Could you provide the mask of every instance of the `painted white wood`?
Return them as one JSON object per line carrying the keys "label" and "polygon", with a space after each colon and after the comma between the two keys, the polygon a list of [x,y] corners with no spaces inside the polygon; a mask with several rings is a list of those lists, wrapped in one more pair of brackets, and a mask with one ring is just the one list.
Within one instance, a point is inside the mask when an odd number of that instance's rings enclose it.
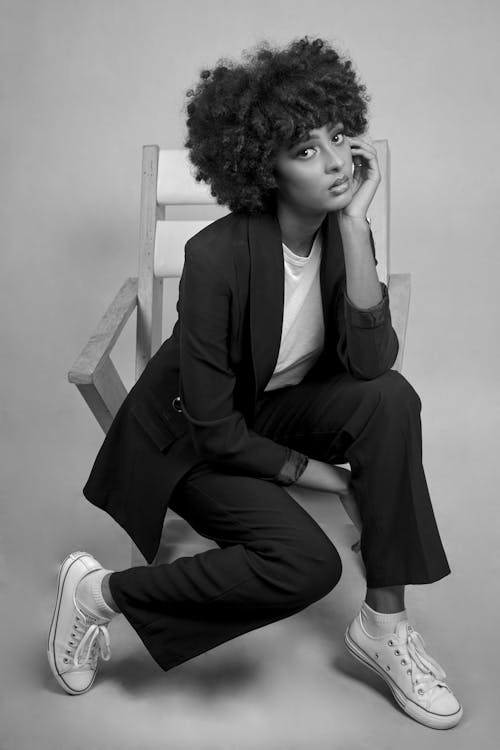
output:
{"label": "painted white wood", "polygon": [[395,363],[392,369],[402,372],[402,368],[405,344],[411,294],[411,274],[390,274],[388,288],[392,325],[398,337],[399,345],[398,355]]}
{"label": "painted white wood", "polygon": [[95,374],[103,366],[103,362],[108,358],[122,330],[137,305],[137,297],[138,281],[136,277],[129,277],[124,282],[99,322],[95,330],[84,347],[68,373],[69,382],[79,385],[90,385],[94,383]]}
{"label": "painted white wood", "polygon": [[212,219],[200,221],[194,220],[165,220],[156,222],[156,229],[154,259],[154,276],[165,278],[175,278],[181,276],[184,260],[184,248],[187,241],[205,227],[212,223]]}
{"label": "painted white wood", "polygon": [[379,279],[387,285],[390,274],[390,206],[389,202],[390,190],[390,153],[387,139],[380,139],[373,142],[376,148],[381,175],[381,182],[370,205],[369,215],[377,259],[377,272]]}
{"label": "painted white wood", "polygon": [[136,333],[136,358],[135,379],[139,378],[148,362],[162,343],[162,324],[163,280],[155,277],[153,271],[156,223],[158,218],[164,217],[164,208],[158,206],[156,198],[158,177],[159,146],[143,146],[141,193],[138,283]]}
{"label": "painted white wood", "polygon": [[196,182],[194,175],[195,168],[188,159],[188,149],[161,149],[159,155],[158,169],[157,200],[158,204],[177,205],[195,205],[216,204],[216,199],[210,193],[210,187],[205,182]]}

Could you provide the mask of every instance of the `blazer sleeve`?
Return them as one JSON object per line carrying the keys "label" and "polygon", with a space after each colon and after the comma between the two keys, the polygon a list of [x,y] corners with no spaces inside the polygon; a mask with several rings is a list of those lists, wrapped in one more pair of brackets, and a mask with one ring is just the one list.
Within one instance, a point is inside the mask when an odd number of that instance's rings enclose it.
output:
{"label": "blazer sleeve", "polygon": [[244,415],[234,407],[234,391],[236,383],[236,374],[231,366],[229,352],[233,302],[231,285],[208,253],[191,252],[188,242],[185,249],[185,261],[179,288],[180,356],[180,391],[184,414],[189,424],[189,431],[197,453],[212,464],[230,473],[241,473],[287,485],[296,481],[308,464],[308,457],[257,433],[248,427]]}
{"label": "blazer sleeve", "polygon": [[[387,285],[380,281],[382,299],[377,305],[366,309],[357,308],[350,300],[346,292],[346,283],[345,278],[340,286],[336,304],[337,325],[339,335],[337,347],[337,353],[346,370],[358,379],[372,379],[379,376],[392,367],[397,357],[399,346],[397,335],[392,325]],[[374,241],[370,229],[370,237],[373,255],[377,264]]]}

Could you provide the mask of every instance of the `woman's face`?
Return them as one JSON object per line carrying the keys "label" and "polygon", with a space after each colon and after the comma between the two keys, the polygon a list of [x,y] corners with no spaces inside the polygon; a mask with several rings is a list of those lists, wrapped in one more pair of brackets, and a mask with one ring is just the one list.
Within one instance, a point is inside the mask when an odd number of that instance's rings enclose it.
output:
{"label": "woman's face", "polygon": [[[311,130],[308,139],[289,148],[283,148],[278,151],[276,162],[275,175],[278,186],[278,201],[287,204],[291,209],[304,214],[320,214],[345,208],[353,198],[352,157],[349,138],[343,134],[342,122],[335,125],[330,123],[319,128]],[[332,187],[333,183],[341,179],[345,180],[340,187]]]}

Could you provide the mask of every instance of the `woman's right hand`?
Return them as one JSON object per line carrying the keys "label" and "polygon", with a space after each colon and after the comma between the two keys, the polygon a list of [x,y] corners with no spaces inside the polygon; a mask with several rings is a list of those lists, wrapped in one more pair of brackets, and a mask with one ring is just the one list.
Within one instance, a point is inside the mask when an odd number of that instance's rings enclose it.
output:
{"label": "woman's right hand", "polygon": [[322,491],[333,492],[337,494],[344,494],[349,492],[351,472],[343,467],[335,466],[315,459],[309,458],[308,465],[299,478],[294,484]]}
{"label": "woman's right hand", "polygon": [[358,531],[361,532],[362,528],[362,523],[357,502],[353,493],[351,483],[351,471],[342,467],[329,464],[315,459],[309,458],[308,464],[306,468],[294,485],[298,485],[321,491],[332,492],[338,495],[345,511]]}

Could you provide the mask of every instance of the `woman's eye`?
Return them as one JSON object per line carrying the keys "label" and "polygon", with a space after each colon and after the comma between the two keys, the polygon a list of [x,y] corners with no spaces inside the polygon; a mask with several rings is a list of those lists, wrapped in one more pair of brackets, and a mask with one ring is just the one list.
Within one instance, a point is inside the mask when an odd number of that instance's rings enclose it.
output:
{"label": "woman's eye", "polygon": [[[332,140],[337,144],[335,145],[340,145],[344,142],[345,138],[344,133],[340,132],[332,136]],[[314,151],[314,147],[308,147],[296,153],[296,157],[302,157],[309,151]],[[307,156],[304,158],[308,158]]]}
{"label": "woman's eye", "polygon": [[310,147],[309,147],[305,149],[304,149],[297,153],[297,157],[298,155],[299,157],[306,153],[308,151],[310,151],[314,150]]}

